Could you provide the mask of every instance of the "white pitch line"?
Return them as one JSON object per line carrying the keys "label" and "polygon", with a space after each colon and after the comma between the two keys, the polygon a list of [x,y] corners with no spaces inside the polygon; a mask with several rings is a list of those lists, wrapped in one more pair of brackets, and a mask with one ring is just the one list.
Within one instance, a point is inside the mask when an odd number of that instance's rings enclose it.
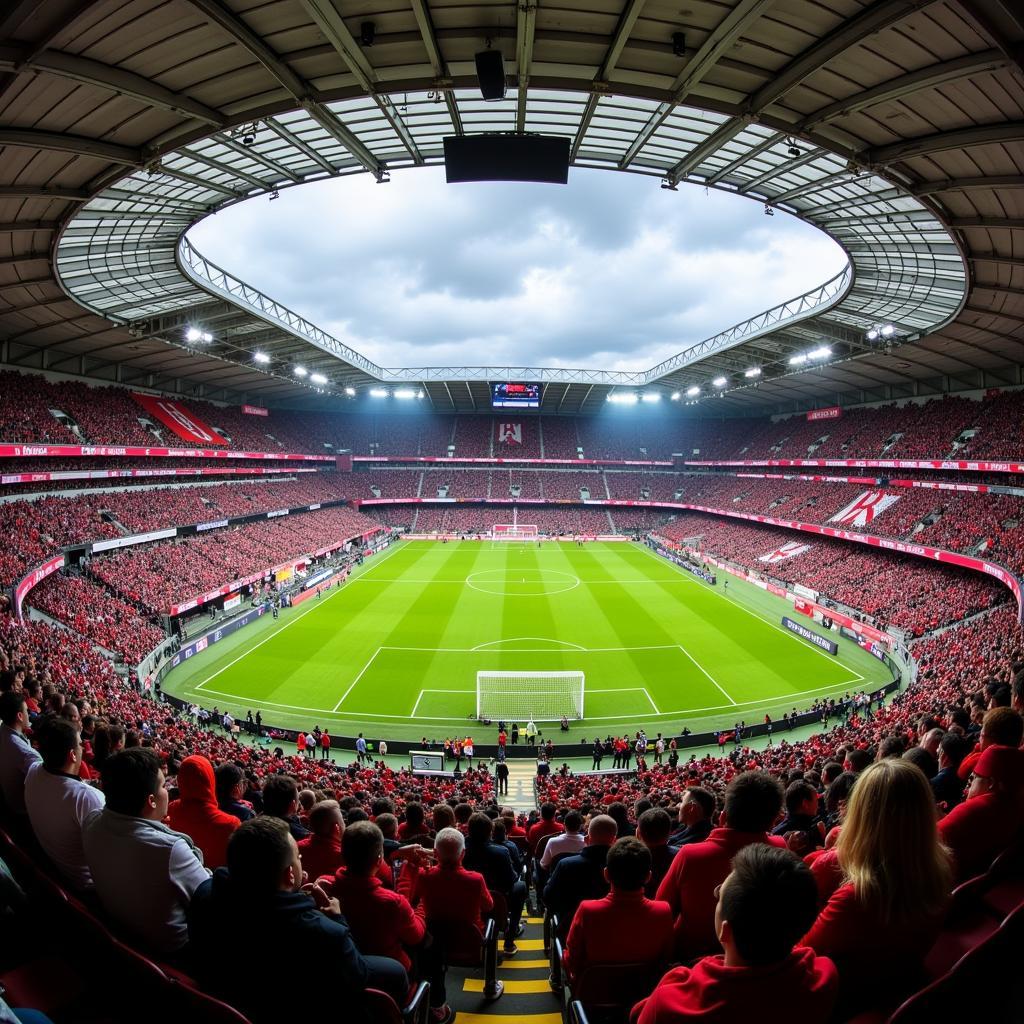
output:
{"label": "white pitch line", "polygon": [[[445,648],[394,646],[386,645],[380,649],[386,650],[436,653],[476,653],[491,654],[514,653],[557,653],[551,648],[507,648],[491,650],[480,650],[476,648]],[[580,648],[578,653],[608,653],[651,650],[659,650],[676,649],[677,644],[629,647]]]}
{"label": "white pitch line", "polygon": [[[822,656],[834,664],[833,656],[818,648],[801,641],[798,636],[759,613],[729,598],[722,592],[709,586],[703,589],[721,599],[729,602],[731,606],[759,620],[801,644],[805,648]],[[683,574],[685,571],[659,558],[645,546],[641,549],[661,564],[667,564],[683,579],[689,582],[697,583],[696,579]],[[866,678],[844,662],[844,667],[855,674],[860,681]]]}
{"label": "white pitch line", "polygon": [[642,690],[645,695],[653,708],[656,715],[660,715],[660,712],[657,706],[651,697],[646,687],[643,687]]}
{"label": "white pitch line", "polygon": [[417,699],[410,714],[410,718],[415,718],[421,700],[425,692],[425,690],[420,689]]}
{"label": "white pitch line", "polygon": [[504,640],[498,640],[482,643],[470,649],[475,652],[481,652],[486,648],[502,644],[518,642],[519,641],[534,641],[555,644],[581,651],[587,650],[580,645],[570,642],[538,637],[517,637]]}
{"label": "white pitch line", "polygon": [[677,645],[679,649],[705,676],[726,698],[733,706],[737,706],[737,703],[731,696],[714,678],[682,645]]}
{"label": "white pitch line", "polygon": [[[194,690],[200,690],[219,675],[249,655],[254,651],[315,610],[324,607],[328,601],[349,589],[347,584],[343,587],[337,588],[324,599],[311,599],[311,605],[257,643],[248,648],[239,655],[193,687]],[[371,572],[381,563],[379,561],[369,567],[365,572]],[[397,551],[399,546],[394,544],[390,551]],[[386,560],[389,555],[384,555],[380,561]]]}
{"label": "white pitch line", "polygon": [[378,647],[374,653],[365,664],[343,695],[332,710],[332,712],[337,712],[361,678],[379,654],[382,648]]}

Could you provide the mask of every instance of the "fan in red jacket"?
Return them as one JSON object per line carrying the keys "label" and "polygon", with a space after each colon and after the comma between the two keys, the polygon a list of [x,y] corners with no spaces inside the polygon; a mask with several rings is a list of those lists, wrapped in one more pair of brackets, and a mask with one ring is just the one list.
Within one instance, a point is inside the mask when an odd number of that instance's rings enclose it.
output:
{"label": "fan in red jacket", "polygon": [[783,790],[779,781],[763,771],[741,773],[730,782],[725,794],[724,827],[713,829],[706,841],[682,847],[675,857],[656,894],[656,898],[668,903],[675,917],[675,937],[676,959],[685,960],[710,953],[718,948],[714,923],[715,911],[715,889],[729,874],[730,864],[737,853],[750,844],[766,844],[785,849],[785,840],[768,835],[782,806]]}
{"label": "fan in red jacket", "polygon": [[311,883],[324,875],[333,876],[343,864],[342,847],[342,835],[345,829],[339,805],[336,800],[326,800],[314,805],[310,811],[308,821],[311,834],[297,843],[303,869]]}
{"label": "fan in red jacket", "polygon": [[603,964],[644,963],[664,968],[671,961],[673,946],[672,912],[666,904],[644,898],[644,888],[651,876],[652,855],[642,842],[634,837],[622,837],[609,849],[604,875],[612,890],[603,899],[582,901],[573,918],[566,944],[564,962],[569,979],[575,982],[584,968]]}
{"label": "fan in red jacket", "polygon": [[204,863],[210,869],[224,866],[227,861],[227,842],[231,835],[241,824],[240,819],[219,809],[216,797],[214,771],[211,762],[203,755],[191,755],[182,762],[177,777],[179,798],[169,805],[167,821],[170,827],[189,836],[202,851]]}
{"label": "fan in red jacket", "polygon": [[824,1024],[831,1015],[839,990],[838,971],[828,958],[816,956],[812,950],[794,945],[815,916],[818,891],[809,870],[793,853],[762,843],[749,844],[735,855],[731,872],[716,890],[715,930],[725,955],[706,956],[691,967],[677,967],[665,975],[650,997],[640,1002],[631,1012],[631,1024],[674,1024],[692,1020],[707,1024],[733,1024],[762,1019],[769,1002],[778,995],[785,1000],[785,1018],[805,1024]]}
{"label": "fan in red jacket", "polygon": [[1024,830],[1024,807],[1020,796],[1024,785],[1024,750],[1005,746],[989,746],[980,755],[973,767],[973,775],[967,798],[938,822],[940,839],[953,853],[958,878],[962,880],[985,872],[994,858],[1019,838]]}

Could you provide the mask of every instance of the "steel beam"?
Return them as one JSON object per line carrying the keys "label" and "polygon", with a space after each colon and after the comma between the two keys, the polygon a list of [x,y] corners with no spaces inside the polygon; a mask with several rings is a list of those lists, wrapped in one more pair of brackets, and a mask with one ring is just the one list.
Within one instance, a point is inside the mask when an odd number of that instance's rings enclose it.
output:
{"label": "steel beam", "polygon": [[916,157],[953,150],[1004,142],[1024,142],[1024,122],[1018,121],[979,126],[937,133],[882,146],[863,149],[855,155],[856,162],[867,167],[883,167]]}
{"label": "steel beam", "polygon": [[0,146],[11,146],[64,152],[134,167],[142,167],[145,161],[143,150],[75,135],[8,126],[0,127]]}

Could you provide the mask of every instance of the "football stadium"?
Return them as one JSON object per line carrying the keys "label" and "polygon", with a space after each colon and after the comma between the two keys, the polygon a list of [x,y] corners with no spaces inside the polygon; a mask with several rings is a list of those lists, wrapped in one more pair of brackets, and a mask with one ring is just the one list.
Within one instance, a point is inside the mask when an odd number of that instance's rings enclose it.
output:
{"label": "football stadium", "polygon": [[973,1015],[1024,1021],[1024,991],[1015,970],[1024,932],[1024,10],[1012,0],[698,0],[678,9],[649,0],[447,4],[437,0],[9,0],[0,15],[0,1020],[32,1024],[274,1024],[298,1014],[341,1024],[732,1024],[785,1014],[808,1024],[927,1024]]}

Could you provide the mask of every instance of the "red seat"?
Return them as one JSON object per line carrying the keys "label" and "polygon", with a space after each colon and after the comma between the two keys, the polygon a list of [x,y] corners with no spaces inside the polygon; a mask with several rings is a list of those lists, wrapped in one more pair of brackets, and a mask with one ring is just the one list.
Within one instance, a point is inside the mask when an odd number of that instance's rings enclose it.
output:
{"label": "red seat", "polygon": [[376,1024],[427,1024],[429,1017],[429,993],[430,987],[427,982],[421,982],[416,988],[412,997],[404,1007],[400,1007],[390,995],[375,989],[366,989],[365,994],[369,1019]]}
{"label": "red seat", "polygon": [[428,920],[428,928],[433,938],[441,944],[446,964],[468,968],[484,967],[484,998],[490,1001],[500,997],[504,989],[504,984],[496,979],[497,963],[497,930],[494,919],[487,919],[483,936],[475,926],[467,922],[450,920]]}
{"label": "red seat", "polygon": [[178,1020],[202,1022],[202,1024],[252,1024],[246,1016],[230,1005],[191,986],[175,981],[171,985],[169,996]]}

